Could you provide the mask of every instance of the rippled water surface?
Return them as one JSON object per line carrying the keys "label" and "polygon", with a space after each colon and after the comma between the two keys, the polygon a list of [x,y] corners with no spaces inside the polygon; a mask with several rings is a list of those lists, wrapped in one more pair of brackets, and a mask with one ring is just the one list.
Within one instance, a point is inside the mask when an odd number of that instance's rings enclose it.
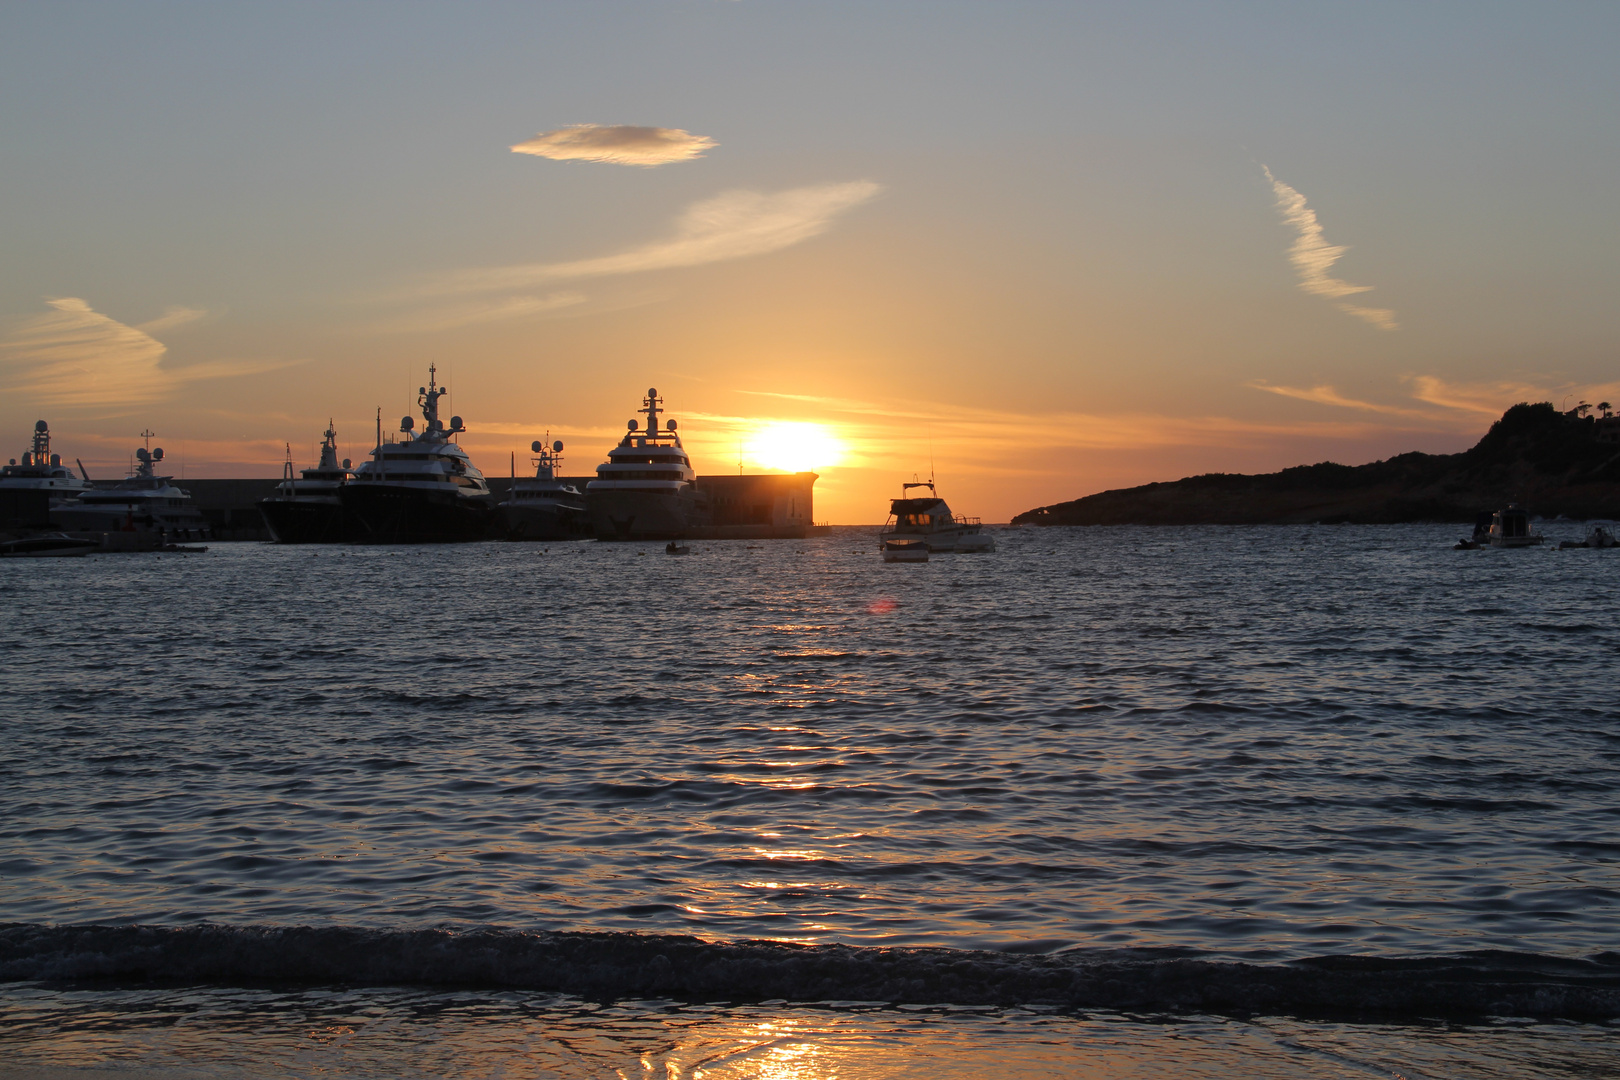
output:
{"label": "rippled water surface", "polygon": [[6,607],[0,851],[0,922],[440,923],[693,932],[704,936],[1017,949],[1153,946],[1264,960],[1341,952],[1405,955],[1493,948],[1573,956],[1620,948],[1619,552],[1551,550],[1452,552],[1450,527],[1003,530],[998,553],[884,566],[863,531],[796,542],[698,544],[682,559],[655,545],[580,544],[362,548],[219,545],[203,556],[118,556],[0,563]]}
{"label": "rippled water surface", "polygon": [[1038,1009],[889,1008],[876,1003],[792,1004],[682,1003],[652,1000],[599,1003],[543,994],[229,990],[197,988],[186,991],[87,992],[0,989],[0,1080],[214,1080],[221,1078],[509,1078],[655,1080],[945,1080],[1085,1078],[1092,1080],[1322,1080],[1595,1077],[1614,1076],[1616,1030],[1612,1025],[1521,1023],[1388,1025],[1302,1022],[1277,1018],[1071,1016]]}

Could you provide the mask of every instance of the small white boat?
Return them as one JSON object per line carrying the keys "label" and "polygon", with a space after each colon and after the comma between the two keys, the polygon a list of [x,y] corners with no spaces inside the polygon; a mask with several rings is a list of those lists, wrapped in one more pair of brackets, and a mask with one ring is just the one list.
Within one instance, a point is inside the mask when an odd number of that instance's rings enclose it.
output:
{"label": "small white boat", "polygon": [[[891,500],[890,517],[879,537],[885,544],[892,540],[921,540],[933,554],[994,552],[995,546],[994,537],[984,530],[979,518],[954,515],[944,500],[938,497],[933,481],[915,481],[902,484],[903,498]],[[927,488],[930,494],[925,497],[912,497],[911,492],[913,488]],[[923,561],[919,560],[889,560],[894,561]]]}
{"label": "small white boat", "polygon": [[884,562],[904,562],[909,563],[928,562],[931,548],[927,542],[919,539],[885,539],[882,543],[882,556]]}
{"label": "small white boat", "polygon": [[1532,531],[1528,513],[1516,504],[1511,504],[1508,508],[1494,513],[1486,538],[1492,548],[1517,548],[1544,544],[1544,535]]}
{"label": "small white boat", "polygon": [[1582,548],[1595,548],[1602,549],[1618,547],[1620,543],[1609,528],[1603,525],[1595,525],[1589,532],[1584,540],[1579,542],[1571,541],[1563,541],[1557,546],[1561,549]]}

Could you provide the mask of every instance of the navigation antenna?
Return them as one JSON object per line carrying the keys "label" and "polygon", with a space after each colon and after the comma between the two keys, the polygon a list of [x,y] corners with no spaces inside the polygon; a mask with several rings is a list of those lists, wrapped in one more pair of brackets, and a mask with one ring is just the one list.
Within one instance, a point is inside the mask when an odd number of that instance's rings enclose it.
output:
{"label": "navigation antenna", "polygon": [[290,452],[290,442],[284,443],[286,453],[283,481],[292,481],[294,477],[293,463]]}

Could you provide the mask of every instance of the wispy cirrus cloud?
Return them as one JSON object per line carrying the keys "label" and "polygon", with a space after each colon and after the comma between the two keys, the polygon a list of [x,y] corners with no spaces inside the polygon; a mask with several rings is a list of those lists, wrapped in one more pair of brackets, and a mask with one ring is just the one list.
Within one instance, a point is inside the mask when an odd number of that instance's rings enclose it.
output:
{"label": "wispy cirrus cloud", "polygon": [[96,311],[81,297],[64,297],[47,300],[51,310],[16,321],[0,345],[0,367],[8,384],[38,404],[80,407],[139,405],[161,400],[178,385],[192,381],[256,373],[288,366],[285,362],[213,361],[180,368],[164,368],[161,363],[169,348],[151,334],[193,322],[207,315],[199,308],[172,308],[162,317],[133,327]]}
{"label": "wispy cirrus cloud", "polygon": [[567,262],[530,264],[459,271],[411,292],[411,296],[448,295],[523,289],[554,281],[688,267],[765,254],[791,247],[826,232],[840,215],[874,197],[882,188],[869,180],[802,187],[774,193],[733,190],[689,206],[676,220],[673,235],[617,254]]}
{"label": "wispy cirrus cloud", "polygon": [[1620,399],[1620,382],[1597,384],[1577,384],[1569,381],[1540,383],[1511,380],[1471,383],[1452,383],[1433,376],[1420,375],[1407,377],[1414,398],[1442,407],[1480,415],[1497,416],[1515,403],[1548,401],[1562,407],[1564,398],[1581,398],[1591,401]]}
{"label": "wispy cirrus cloud", "polygon": [[1261,165],[1276,198],[1276,205],[1285,223],[1296,230],[1297,236],[1289,251],[1289,258],[1299,275],[1299,287],[1305,292],[1335,301],[1338,308],[1383,330],[1394,330],[1399,326],[1391,309],[1365,307],[1345,301],[1343,297],[1370,291],[1372,287],[1351,284],[1328,273],[1349,247],[1327,243],[1321,224],[1301,193],[1274,177],[1268,167]]}
{"label": "wispy cirrus cloud", "polygon": [[1300,388],[1270,384],[1263,380],[1253,380],[1245,384],[1251,388],[1278,395],[1322,404],[1410,418],[1431,420],[1438,418],[1436,413],[1382,404],[1346,397],[1329,384],[1308,388]]}
{"label": "wispy cirrus cloud", "polygon": [[387,333],[428,333],[465,327],[524,319],[578,306],[587,302],[588,297],[576,291],[563,291],[541,296],[511,296],[485,302],[447,305],[436,309],[414,310],[409,314],[383,324],[367,327],[367,331]]}
{"label": "wispy cirrus cloud", "polygon": [[682,129],[624,125],[579,124],[540,133],[528,140],[511,146],[511,151],[556,160],[573,160],[644,167],[648,168],[701,157],[704,151],[718,145],[713,138],[693,134]]}

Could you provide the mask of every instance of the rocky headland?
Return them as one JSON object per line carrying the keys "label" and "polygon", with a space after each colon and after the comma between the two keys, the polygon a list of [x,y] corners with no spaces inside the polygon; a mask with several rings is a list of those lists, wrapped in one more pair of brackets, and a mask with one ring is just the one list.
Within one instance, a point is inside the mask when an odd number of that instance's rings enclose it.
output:
{"label": "rocky headland", "polygon": [[1550,403],[1522,404],[1511,407],[1470,450],[1446,456],[1413,452],[1357,467],[1327,462],[1258,475],[1214,473],[1100,493],[1024,512],[1013,518],[1013,524],[1063,525],[1165,524],[1243,524],[1473,522],[1479,513],[1517,502],[1535,515],[1620,519],[1620,416],[1598,418],[1557,411]]}

